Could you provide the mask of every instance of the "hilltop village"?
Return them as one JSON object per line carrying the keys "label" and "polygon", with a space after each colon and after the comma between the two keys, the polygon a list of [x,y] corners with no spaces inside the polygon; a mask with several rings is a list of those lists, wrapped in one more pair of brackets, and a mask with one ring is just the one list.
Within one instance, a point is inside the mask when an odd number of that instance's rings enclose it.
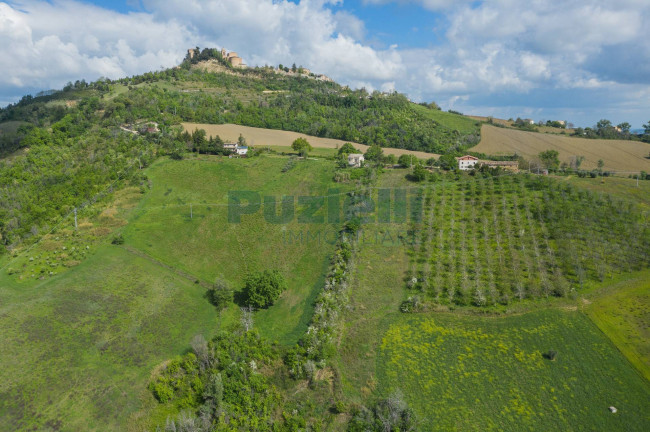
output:
{"label": "hilltop village", "polygon": [[[278,74],[303,77],[326,82],[334,82],[331,78],[323,74],[317,74],[308,69],[301,66],[296,66],[294,62],[293,67],[287,67],[280,64],[276,67],[264,66],[271,69]],[[218,51],[222,61],[233,68],[242,69],[246,69],[250,67],[245,64],[242,58],[234,51],[229,52],[225,47]],[[197,47],[188,49],[186,59],[193,63],[200,61],[208,60],[214,58],[212,51],[217,51],[208,48],[201,50]]]}

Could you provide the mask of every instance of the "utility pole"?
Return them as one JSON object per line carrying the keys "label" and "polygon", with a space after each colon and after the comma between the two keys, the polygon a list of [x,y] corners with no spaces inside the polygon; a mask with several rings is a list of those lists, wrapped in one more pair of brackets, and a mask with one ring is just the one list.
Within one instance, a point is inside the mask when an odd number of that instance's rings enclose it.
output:
{"label": "utility pole", "polygon": [[77,220],[77,209],[75,206],[74,211],[74,219],[75,229],[76,231],[78,227]]}

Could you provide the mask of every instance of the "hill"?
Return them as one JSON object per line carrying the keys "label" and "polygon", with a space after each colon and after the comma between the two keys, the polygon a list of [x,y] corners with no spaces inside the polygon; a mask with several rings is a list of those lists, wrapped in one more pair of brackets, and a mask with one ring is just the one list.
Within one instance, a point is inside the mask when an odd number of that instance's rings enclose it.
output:
{"label": "hill", "polygon": [[[302,158],[262,150],[266,144],[285,151],[296,136],[309,136],[326,157],[344,142],[379,143],[396,151],[438,151],[450,157],[478,142],[478,123],[474,119],[409,102],[403,95],[350,90],[337,84],[254,68],[234,70],[216,58],[218,67],[205,71],[200,58],[176,68],[113,81],[78,82],[47,96],[29,98],[0,111],[0,129],[17,134],[4,150],[21,150],[0,161],[0,392],[0,423],[8,430],[179,430],[292,431],[465,430],[650,430],[647,344],[650,250],[647,184],[625,179],[556,178],[483,169],[470,172],[415,167],[388,169],[373,161],[355,170],[328,157]],[[274,302],[256,310],[250,307],[244,282],[269,269],[285,289]],[[217,141],[184,132],[199,127],[233,141],[241,133],[262,151],[233,159]],[[514,146],[531,146],[529,158],[548,148],[552,136],[484,127],[489,137],[503,130]],[[607,147],[594,147],[586,156],[590,165]],[[612,153],[618,163],[639,162],[633,152],[629,160]],[[618,145],[616,141],[583,141],[588,145]],[[503,151],[505,138],[490,140],[498,151]],[[570,140],[564,158],[577,148]]]}
{"label": "hill", "polygon": [[494,155],[511,155],[515,153],[528,159],[532,159],[545,150],[558,150],[560,161],[569,163],[571,158],[577,156],[584,156],[585,159],[581,167],[588,169],[596,169],[599,158],[604,161],[606,170],[629,172],[650,171],[650,145],[641,141],[618,140],[599,140],[568,137],[551,134],[536,133],[496,127],[484,124],[481,129],[481,142],[469,150]]}

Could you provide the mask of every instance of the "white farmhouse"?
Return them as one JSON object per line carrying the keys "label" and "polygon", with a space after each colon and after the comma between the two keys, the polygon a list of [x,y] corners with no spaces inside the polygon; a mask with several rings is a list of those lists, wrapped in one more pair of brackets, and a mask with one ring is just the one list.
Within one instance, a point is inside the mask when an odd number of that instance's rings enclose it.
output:
{"label": "white farmhouse", "polygon": [[237,155],[241,156],[245,156],[246,155],[248,151],[248,147],[246,146],[237,146],[236,151]]}
{"label": "white farmhouse", "polygon": [[348,157],[348,166],[353,167],[357,168],[361,167],[365,159],[363,154],[349,154]]}
{"label": "white farmhouse", "polygon": [[472,170],[478,162],[479,160],[478,158],[470,155],[466,155],[464,156],[455,158],[458,160],[459,168],[461,170]]}

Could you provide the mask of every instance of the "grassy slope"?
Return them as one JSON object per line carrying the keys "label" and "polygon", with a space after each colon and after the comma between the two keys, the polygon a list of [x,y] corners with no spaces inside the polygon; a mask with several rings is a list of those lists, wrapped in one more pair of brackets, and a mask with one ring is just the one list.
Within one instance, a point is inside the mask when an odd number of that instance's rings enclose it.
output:
{"label": "grassy slope", "polygon": [[[166,263],[211,283],[217,277],[225,278],[235,289],[240,289],[243,276],[249,271],[273,268],[280,270],[288,281],[289,289],[273,307],[256,313],[256,324],[263,334],[274,340],[286,343],[294,343],[304,330],[311,316],[311,302],[321,286],[333,247],[325,242],[318,244],[294,241],[290,235],[336,229],[326,224],[304,224],[294,220],[286,225],[266,223],[261,209],[257,214],[242,217],[242,224],[227,223],[227,195],[229,191],[243,190],[258,191],[261,196],[304,195],[325,195],[329,187],[335,186],[332,182],[333,166],[331,162],[314,160],[302,161],[285,174],[281,172],[288,158],[270,156],[250,159],[202,158],[205,160],[163,161],[151,167],[149,174],[153,187],[136,212],[136,216],[124,233],[128,244]],[[193,217],[191,220],[189,203],[193,203]]]}
{"label": "grassy slope", "polygon": [[558,150],[560,161],[568,163],[571,157],[578,155],[586,156],[582,166],[583,170],[596,168],[599,158],[605,161],[604,169],[619,171],[650,171],[650,159],[646,159],[650,151],[650,144],[634,141],[610,140],[597,140],[577,138],[529,132],[483,125],[481,132],[481,142],[470,150],[491,154],[511,154],[516,153],[528,159],[533,158],[543,151],[553,149]]}
{"label": "grassy slope", "polygon": [[[215,325],[216,312],[203,298],[203,289],[146,260],[139,258],[116,246],[104,245],[86,261],[68,272],[41,283],[15,285],[6,277],[0,275],[0,324],[3,330],[0,334],[0,365],[0,418],[6,430],[123,430],[130,415],[141,407],[141,401],[149,375],[154,366],[171,356],[181,354],[195,333],[210,334]],[[144,401],[152,399],[147,393]]]}
{"label": "grassy slope", "polygon": [[429,119],[435,121],[448,128],[457,130],[462,134],[471,134],[477,130],[478,122],[474,119],[470,117],[437,110],[428,109],[422,106],[413,104],[412,106],[414,110]]}
{"label": "grassy slope", "polygon": [[589,178],[580,178],[576,176],[562,178],[562,181],[567,181],[583,188],[588,189],[594,192],[600,192],[612,195],[617,198],[639,203],[645,210],[650,210],[650,181],[639,181],[637,187],[637,180],[626,178],[615,178],[615,177],[595,179]]}
{"label": "grassy slope", "polygon": [[[120,199],[91,222],[80,220],[80,231],[109,233],[111,229],[123,230],[127,243],[121,247],[100,242],[81,233],[80,240],[48,239],[28,254],[7,264],[21,270],[13,275],[0,274],[0,345],[0,422],[9,430],[124,430],[129,425],[146,426],[147,419],[163,422],[166,416],[146,389],[151,371],[160,363],[184,352],[195,334],[213,335],[217,328],[238,320],[238,309],[234,305],[219,315],[204,297],[205,288],[193,280],[211,281],[219,274],[237,286],[246,269],[277,267],[288,277],[289,291],[270,309],[256,313],[255,324],[267,337],[291,344],[302,334],[311,315],[311,304],[322,283],[332,246],[326,243],[285,244],[284,226],[264,223],[261,216],[244,217],[241,225],[227,224],[224,204],[228,189],[248,189],[271,195],[324,195],[331,184],[333,163],[322,161],[301,162],[287,173],[280,173],[288,158],[274,157],[233,160],[204,157],[200,160],[160,161],[147,171],[153,188],[133,211],[132,193]],[[61,247],[84,246],[80,264],[71,268],[54,267],[55,276],[42,276],[37,270],[58,257],[49,248],[50,243]],[[291,223],[285,228],[296,231],[329,226]],[[112,215],[123,215],[130,223],[124,227]],[[186,204],[195,203],[193,220]],[[91,247],[86,253],[85,244],[90,240]]]}
{"label": "grassy slope", "polygon": [[589,297],[590,301],[584,308],[585,312],[594,322],[612,341],[634,366],[650,381],[650,308],[650,271],[646,270],[633,275],[594,293]]}

